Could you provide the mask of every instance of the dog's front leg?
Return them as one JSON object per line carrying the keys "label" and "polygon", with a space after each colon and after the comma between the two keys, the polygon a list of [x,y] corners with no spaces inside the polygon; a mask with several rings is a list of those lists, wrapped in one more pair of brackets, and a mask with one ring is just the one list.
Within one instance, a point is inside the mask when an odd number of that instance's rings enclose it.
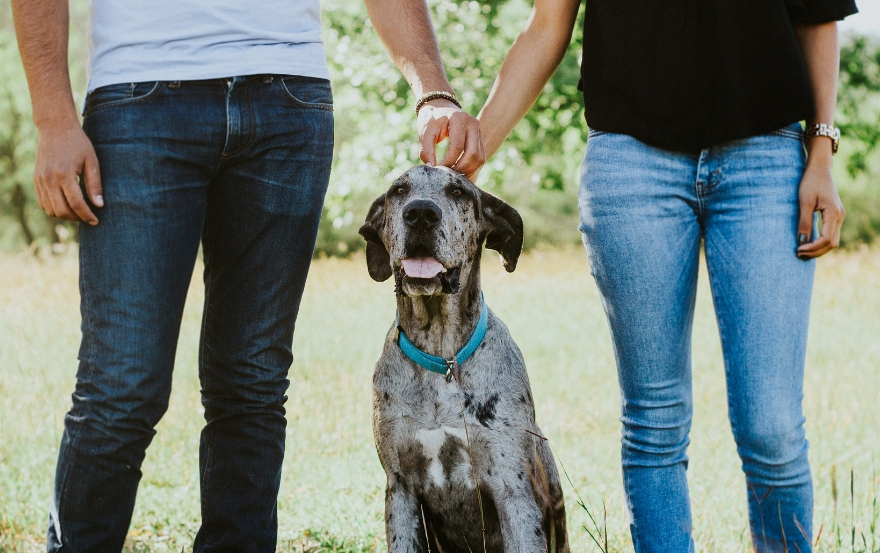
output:
{"label": "dog's front leg", "polygon": [[544,529],[542,512],[533,497],[532,490],[523,484],[519,479],[514,482],[504,482],[506,500],[496,502],[505,553],[553,553],[548,551],[548,542]]}
{"label": "dog's front leg", "polygon": [[418,499],[408,488],[404,482],[392,476],[388,478],[388,482],[386,490],[386,506],[385,511],[387,544],[389,553],[427,553],[427,546],[426,535]]}

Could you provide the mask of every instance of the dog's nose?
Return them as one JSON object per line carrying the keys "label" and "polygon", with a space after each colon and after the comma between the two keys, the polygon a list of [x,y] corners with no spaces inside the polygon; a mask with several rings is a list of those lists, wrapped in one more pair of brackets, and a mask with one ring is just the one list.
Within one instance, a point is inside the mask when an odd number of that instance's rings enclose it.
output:
{"label": "dog's nose", "polygon": [[433,202],[429,200],[414,200],[405,206],[403,213],[403,217],[406,225],[414,229],[421,230],[427,230],[436,226],[440,221],[442,217],[442,213],[439,207]]}

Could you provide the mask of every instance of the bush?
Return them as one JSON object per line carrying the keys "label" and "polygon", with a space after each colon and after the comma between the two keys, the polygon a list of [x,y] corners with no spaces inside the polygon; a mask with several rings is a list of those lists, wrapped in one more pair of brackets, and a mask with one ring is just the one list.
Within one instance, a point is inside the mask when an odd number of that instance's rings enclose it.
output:
{"label": "bush", "polygon": [[[315,254],[346,255],[364,245],[357,232],[371,201],[388,187],[393,179],[411,166],[420,163],[412,93],[377,38],[362,2],[356,0],[324,0],[324,36],[335,97],[336,139],[333,168]],[[561,65],[528,115],[479,175],[478,185],[504,198],[522,213],[526,226],[526,249],[541,244],[578,243],[576,197],[578,169],[587,138],[581,96],[577,89],[581,38],[579,24],[575,37]],[[0,15],[0,113],[4,122],[0,134],[0,248],[57,247],[76,238],[76,225],[50,220],[38,207],[31,177],[36,145],[28,96],[7,4]],[[880,45],[857,36],[846,43],[841,54],[840,125],[844,133],[843,161],[837,180],[849,214],[842,236],[846,246],[872,241],[880,232],[880,194],[869,183],[876,174],[877,147],[880,135]],[[465,109],[475,114],[482,107],[507,51],[526,21],[532,5],[529,0],[429,0],[447,71]],[[71,71],[78,103],[85,90],[85,60],[87,49],[88,6],[81,0],[72,2]]]}

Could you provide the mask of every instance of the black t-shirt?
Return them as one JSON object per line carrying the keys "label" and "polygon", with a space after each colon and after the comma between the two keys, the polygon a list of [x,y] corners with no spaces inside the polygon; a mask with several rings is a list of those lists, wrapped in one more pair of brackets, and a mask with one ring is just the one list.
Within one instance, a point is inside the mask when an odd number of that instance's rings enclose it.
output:
{"label": "black t-shirt", "polygon": [[814,116],[814,102],[806,68],[792,23],[820,23],[839,20],[857,11],[854,0],[587,0],[584,27],[582,82],[587,123],[594,130],[628,134],[650,144],[670,150],[696,151],[722,142],[762,134]]}

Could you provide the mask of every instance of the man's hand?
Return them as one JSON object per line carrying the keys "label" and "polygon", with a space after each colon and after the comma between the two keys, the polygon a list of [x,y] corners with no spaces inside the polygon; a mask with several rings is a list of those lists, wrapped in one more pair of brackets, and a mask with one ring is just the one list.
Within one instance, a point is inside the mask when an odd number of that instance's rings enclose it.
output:
{"label": "man's hand", "polygon": [[418,121],[419,136],[421,145],[420,157],[423,162],[429,165],[437,165],[436,152],[436,145],[448,137],[449,145],[444,157],[439,165],[449,167],[465,175],[471,180],[475,180],[478,171],[485,162],[485,156],[479,123],[476,119],[447,100],[437,99],[427,103],[419,110]]}
{"label": "man's hand", "polygon": [[[840,230],[846,214],[831,174],[831,164],[830,141],[823,137],[817,137],[810,140],[808,144],[810,151],[807,166],[799,187],[800,218],[798,228],[798,245],[797,254],[802,260],[819,257],[838,247],[840,239]],[[820,212],[822,220],[820,235],[810,242],[815,211]]]}
{"label": "man's hand", "polygon": [[103,207],[103,202],[97,158],[93,146],[79,125],[69,79],[67,50],[69,34],[69,11],[68,0],[12,0],[12,5],[16,34],[33,106],[34,120],[39,136],[34,177],[36,190],[41,208],[51,217],[98,225],[98,219],[85,201],[80,183],[81,176],[93,207]]}
{"label": "man's hand", "polygon": [[[396,64],[418,98],[427,91],[452,91],[445,72],[426,0],[365,0],[372,24]],[[485,160],[485,156],[478,121],[447,100],[437,99],[428,102],[419,110],[418,127],[421,146],[420,159],[427,164],[436,165],[436,145],[448,137],[451,143],[441,164],[464,174],[473,180]]]}
{"label": "man's hand", "polygon": [[87,194],[93,206],[100,208],[104,205],[97,158],[93,146],[77,123],[59,128],[40,129],[34,176],[35,186],[41,208],[51,217],[65,220],[85,222],[93,226],[98,224],[98,219],[85,200],[80,182],[81,177]]}

